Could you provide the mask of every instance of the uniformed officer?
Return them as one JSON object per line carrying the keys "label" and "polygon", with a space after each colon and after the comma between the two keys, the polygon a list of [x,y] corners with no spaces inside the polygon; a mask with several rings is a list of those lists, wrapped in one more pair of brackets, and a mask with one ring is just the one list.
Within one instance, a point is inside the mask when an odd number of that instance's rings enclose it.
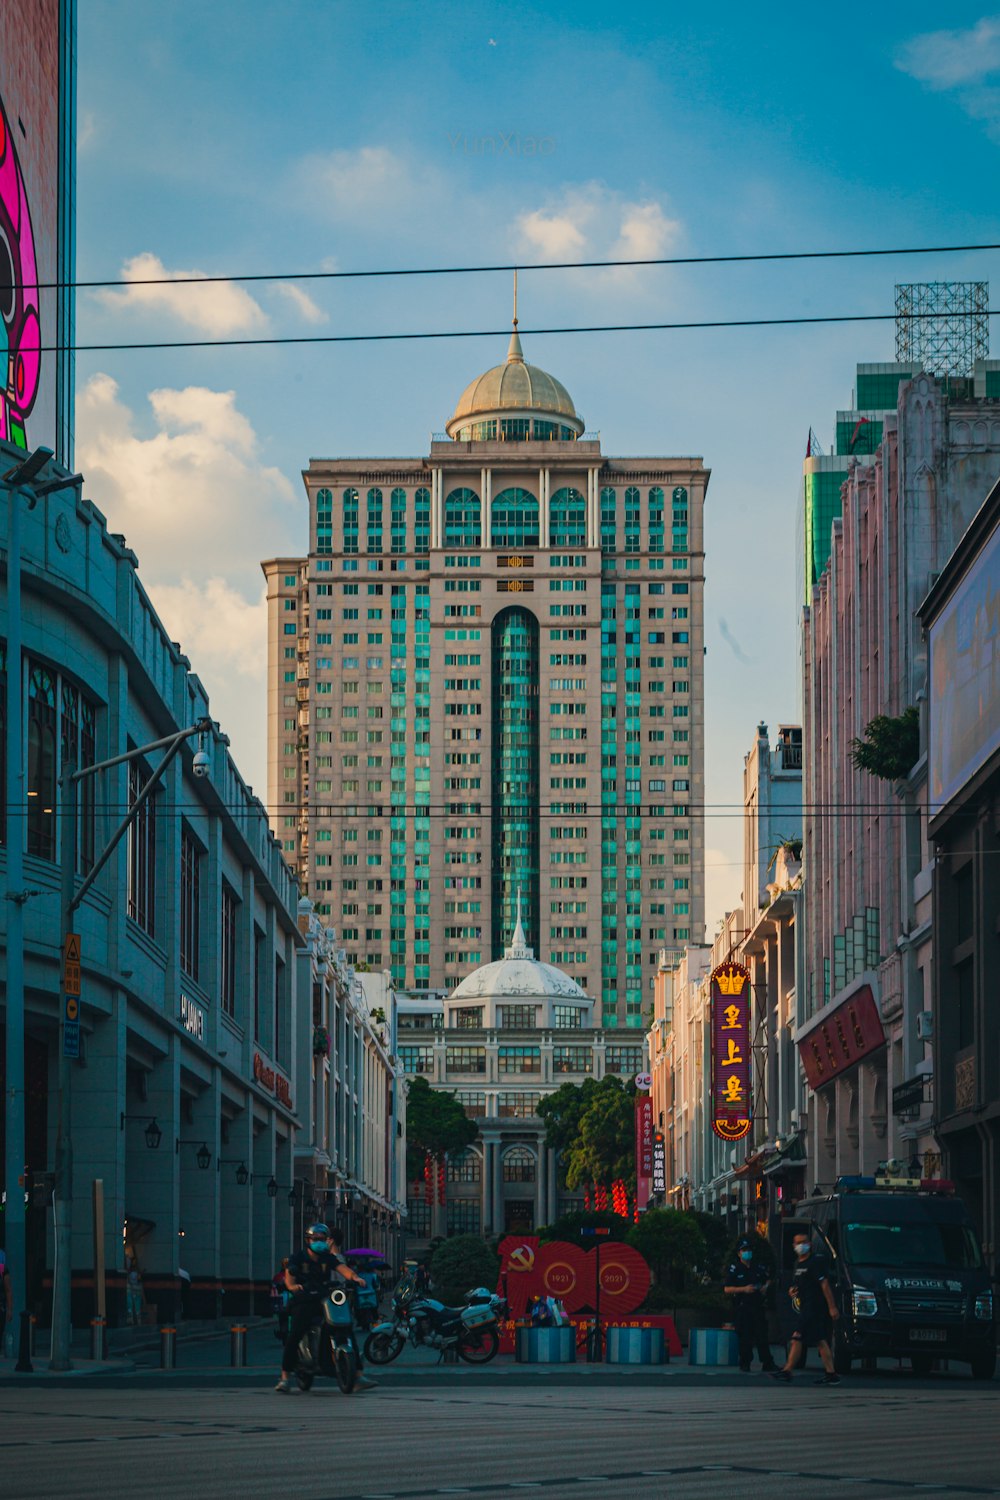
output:
{"label": "uniformed officer", "polygon": [[727,1268],[724,1289],[725,1293],[733,1298],[734,1323],[739,1343],[739,1362],[741,1371],[750,1372],[755,1347],[759,1354],[763,1371],[770,1372],[776,1369],[771,1354],[768,1336],[766,1311],[764,1298],[770,1282],[769,1272],[762,1262],[755,1257],[753,1238],[744,1235],[738,1242],[736,1257]]}

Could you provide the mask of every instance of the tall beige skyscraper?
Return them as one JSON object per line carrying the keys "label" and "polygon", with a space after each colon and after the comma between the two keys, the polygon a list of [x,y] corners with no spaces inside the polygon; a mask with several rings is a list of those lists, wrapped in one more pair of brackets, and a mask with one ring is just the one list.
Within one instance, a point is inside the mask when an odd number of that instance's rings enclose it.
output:
{"label": "tall beige skyscraper", "polygon": [[519,890],[526,934],[541,959],[567,971],[598,1000],[600,1025],[642,1027],[661,953],[703,939],[703,505],[709,474],[699,457],[606,458],[560,381],[525,361],[515,324],[506,361],[471,382],[424,458],[312,459],[303,475],[310,502],[309,556],[267,560],[269,620],[268,801],[287,856],[354,963],[389,969],[401,988],[452,990],[470,971],[502,955],[513,931]]}

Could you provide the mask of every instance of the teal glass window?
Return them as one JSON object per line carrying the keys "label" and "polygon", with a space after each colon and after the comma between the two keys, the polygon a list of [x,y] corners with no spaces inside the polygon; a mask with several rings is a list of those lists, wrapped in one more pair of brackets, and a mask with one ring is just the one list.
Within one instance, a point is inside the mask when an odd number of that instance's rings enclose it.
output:
{"label": "teal glass window", "polygon": [[625,540],[624,549],[626,553],[638,553],[640,549],[640,491],[635,487],[628,487],[624,494],[624,504]]}
{"label": "teal glass window", "polygon": [[[320,553],[330,553],[332,549],[332,514],[333,498],[332,491],[327,488],[322,488],[316,492],[316,550]],[[293,575],[290,579],[286,577],[285,582],[286,586],[293,586],[296,581]]]}
{"label": "teal glass window", "polygon": [[566,547],[585,546],[587,541],[586,502],[584,495],[573,487],[558,489],[552,496],[550,503],[550,525],[549,546],[554,547]]}
{"label": "teal glass window", "polygon": [[611,487],[601,488],[600,497],[600,532],[602,553],[613,554],[616,549],[616,490]]}
{"label": "teal glass window", "polygon": [[343,491],[343,549],[346,554],[357,554],[359,549],[359,494],[356,488],[348,488]]}
{"label": "teal glass window", "polygon": [[494,811],[491,854],[493,876],[492,957],[501,958],[516,923],[517,894],[520,889],[523,919],[530,933],[539,935],[539,788],[539,665],[538,624],[533,614],[519,607],[502,611],[493,624],[492,649],[493,742],[492,751],[492,799]]}
{"label": "teal glass window", "polygon": [[390,500],[390,550],[394,555],[406,552],[406,512],[407,500],[405,488],[397,487],[392,490]]}
{"label": "teal glass window", "polygon": [[460,488],[449,493],[444,502],[444,544],[446,548],[479,548],[482,544],[482,532],[479,497],[472,489]]}
{"label": "teal glass window", "polygon": [[664,535],[665,531],[664,514],[664,496],[662,488],[654,485],[648,492],[648,528],[649,548],[650,552],[662,552],[664,548]]}
{"label": "teal glass window", "polygon": [[503,490],[493,499],[491,507],[491,547],[520,549],[539,546],[539,506],[537,498],[528,491],[516,487]]}
{"label": "teal glass window", "polygon": [[376,553],[382,551],[383,519],[383,494],[381,488],[373,487],[367,491],[367,552]]}
{"label": "teal glass window", "polygon": [[430,549],[430,515],[431,499],[430,490],[425,487],[419,487],[414,494],[414,549],[416,553],[428,553]]}

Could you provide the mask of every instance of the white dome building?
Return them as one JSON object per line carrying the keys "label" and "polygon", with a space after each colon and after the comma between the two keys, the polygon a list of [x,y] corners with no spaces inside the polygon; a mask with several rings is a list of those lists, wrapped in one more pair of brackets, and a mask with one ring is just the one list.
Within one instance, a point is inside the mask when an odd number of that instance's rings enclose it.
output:
{"label": "white dome building", "polygon": [[545,1127],[537,1112],[541,1100],[565,1083],[579,1083],[611,1073],[627,1078],[644,1070],[643,1037],[616,1029],[606,1032],[594,1027],[594,1001],[566,972],[536,959],[525,938],[519,897],[514,935],[502,958],[473,971],[448,996],[436,999],[399,997],[399,1059],[407,1075],[425,1074],[433,1086],[453,1092],[480,1128],[480,1138],[446,1169],[446,1204],[429,1203],[421,1184],[409,1184],[408,1233],[412,1242],[439,1234],[527,1232],[582,1204],[582,1195],[567,1191],[555,1152],[545,1145]]}

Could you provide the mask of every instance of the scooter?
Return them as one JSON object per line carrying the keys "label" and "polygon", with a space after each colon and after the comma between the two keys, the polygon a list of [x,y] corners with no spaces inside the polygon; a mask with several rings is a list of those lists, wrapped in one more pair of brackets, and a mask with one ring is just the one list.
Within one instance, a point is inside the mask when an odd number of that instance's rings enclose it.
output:
{"label": "scooter", "polygon": [[337,1287],[324,1300],[322,1306],[323,1317],[303,1336],[298,1347],[298,1365],[293,1375],[300,1390],[306,1392],[310,1390],[318,1373],[336,1379],[342,1393],[349,1394],[354,1390],[359,1374],[358,1355],[348,1294]]}

